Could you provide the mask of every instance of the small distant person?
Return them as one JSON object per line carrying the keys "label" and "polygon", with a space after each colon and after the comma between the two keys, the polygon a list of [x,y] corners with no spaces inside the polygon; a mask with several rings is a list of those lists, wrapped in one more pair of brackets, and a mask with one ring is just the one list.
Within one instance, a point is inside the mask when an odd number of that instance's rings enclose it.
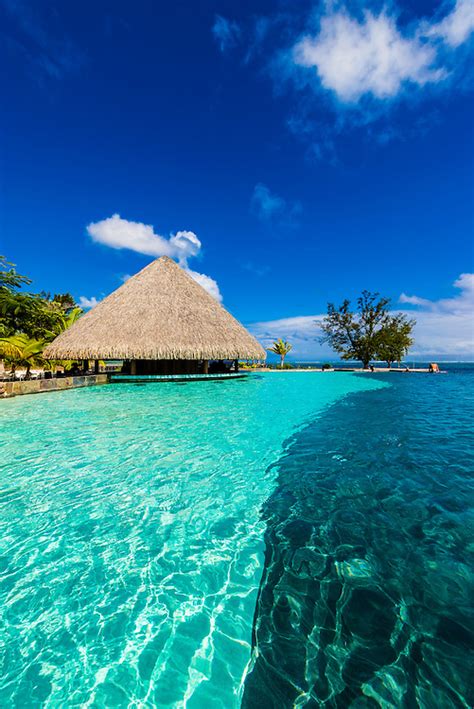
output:
{"label": "small distant person", "polygon": [[370,364],[369,366],[370,372],[374,372],[375,370],[374,365]]}

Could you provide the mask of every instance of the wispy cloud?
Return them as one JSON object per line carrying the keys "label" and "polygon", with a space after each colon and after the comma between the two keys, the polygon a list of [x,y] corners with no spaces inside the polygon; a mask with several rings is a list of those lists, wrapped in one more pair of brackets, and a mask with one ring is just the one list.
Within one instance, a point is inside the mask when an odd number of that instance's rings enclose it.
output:
{"label": "wispy cloud", "polygon": [[427,37],[440,39],[452,48],[456,48],[465,43],[474,30],[474,2],[471,0],[457,0],[451,12],[438,22],[428,23],[421,25],[421,31]]}
{"label": "wispy cloud", "polygon": [[399,298],[399,302],[403,304],[407,304],[421,306],[430,306],[431,302],[428,300],[415,295],[411,296],[402,293]]}
{"label": "wispy cloud", "polygon": [[281,338],[288,341],[293,345],[292,358],[317,358],[330,356],[331,352],[326,345],[321,345],[319,339],[322,334],[318,322],[324,315],[306,315],[252,323],[248,326],[250,331],[265,347],[270,346],[274,340]]}
{"label": "wispy cloud", "polygon": [[220,15],[216,15],[214,23],[212,27],[212,32],[221,52],[225,52],[235,47],[238,43],[240,39],[241,33],[240,27],[237,22],[227,19]]}
{"label": "wispy cloud", "polygon": [[82,309],[86,310],[90,309],[94,307],[99,303],[101,299],[94,296],[93,296],[89,298],[85,296],[80,296],[79,301],[79,305]]}
{"label": "wispy cloud", "polygon": [[44,12],[48,9],[43,5],[25,0],[0,0],[0,8],[4,10],[6,22],[3,20],[1,33],[5,44],[10,51],[21,57],[30,72],[41,82],[45,79],[60,80],[71,74],[75,73],[85,64],[85,54],[67,34],[61,22],[60,13]]}
{"label": "wispy cloud", "polygon": [[272,192],[267,186],[262,183],[258,183],[254,189],[251,200],[251,211],[263,222],[282,222],[286,226],[296,226],[298,217],[301,213],[302,209],[301,204],[297,201],[289,202],[282,197]]}
{"label": "wispy cloud", "polygon": [[252,197],[251,204],[252,209],[257,216],[263,221],[269,220],[283,213],[286,207],[286,201],[277,195],[272,193],[268,187],[262,183],[258,183],[255,187]]}
{"label": "wispy cloud", "polygon": [[[249,47],[244,60],[258,62],[272,79],[276,96],[291,93],[292,109],[287,124],[292,133],[307,146],[307,156],[309,160],[323,159],[338,163],[338,138],[345,133],[357,131],[361,139],[383,143],[425,133],[429,126],[440,121],[436,105],[456,91],[465,91],[474,81],[470,60],[474,27],[474,0],[447,0],[430,16],[421,19],[410,14],[410,7],[401,12],[395,0],[389,3],[370,3],[324,0],[313,4],[311,11],[278,12],[254,22],[254,30],[247,28],[245,34]],[[263,34],[256,31],[257,22],[266,29]]]}
{"label": "wispy cloud", "polygon": [[188,259],[197,256],[201,250],[201,242],[195,233],[191,231],[179,231],[168,238],[156,233],[153,226],[138,222],[131,221],[121,218],[119,214],[115,214],[110,217],[88,225],[86,229],[93,241],[117,250],[126,249],[157,258],[165,255],[177,260],[184,269],[214,297],[218,300],[223,300],[217,284],[211,277],[193,271],[188,268]]}
{"label": "wispy cloud", "polygon": [[416,310],[404,311],[415,318],[417,323],[414,331],[415,341],[412,353],[418,355],[434,353],[439,354],[474,357],[474,273],[464,273],[452,284],[459,292],[453,297],[433,301],[416,295],[409,296],[402,292],[399,303],[414,305]]}
{"label": "wispy cloud", "polygon": [[242,268],[250,273],[254,274],[258,277],[262,277],[269,273],[271,269],[268,264],[257,264],[252,261],[249,261],[242,264]]}
{"label": "wispy cloud", "polygon": [[[402,293],[398,301],[404,305],[413,305],[414,309],[395,309],[394,312],[402,312],[411,318],[415,317],[414,342],[410,355],[420,357],[433,354],[474,359],[474,273],[464,273],[452,285],[459,292],[451,298],[431,300],[415,295],[410,296]],[[289,340],[293,345],[292,356],[296,358],[319,359],[335,355],[327,346],[319,343],[321,332],[318,322],[323,318],[325,314],[315,314],[253,323],[248,327],[266,348],[278,337]]]}

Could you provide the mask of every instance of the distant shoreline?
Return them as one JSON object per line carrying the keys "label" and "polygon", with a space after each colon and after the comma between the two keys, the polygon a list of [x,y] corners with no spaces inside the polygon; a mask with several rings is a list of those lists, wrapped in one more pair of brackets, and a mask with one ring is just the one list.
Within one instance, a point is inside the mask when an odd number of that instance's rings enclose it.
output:
{"label": "distant shoreline", "polygon": [[[266,372],[308,372],[354,372],[371,374],[376,373],[390,373],[394,372],[403,373],[430,373],[430,371],[427,367],[419,368],[398,368],[376,367],[372,370],[359,367],[334,367],[324,369],[320,367],[301,367],[293,366],[290,368],[282,368],[277,367],[267,368],[269,367],[251,368],[247,369],[243,366],[240,371],[257,372],[263,373]],[[441,371],[439,373],[447,373]]]}

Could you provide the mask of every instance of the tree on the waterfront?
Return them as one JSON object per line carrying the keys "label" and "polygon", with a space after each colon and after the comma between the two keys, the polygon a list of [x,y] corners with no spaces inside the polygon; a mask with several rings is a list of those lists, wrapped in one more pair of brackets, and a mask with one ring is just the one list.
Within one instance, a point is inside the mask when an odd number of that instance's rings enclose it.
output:
{"label": "tree on the waterfront", "polygon": [[283,368],[286,355],[290,352],[292,348],[292,344],[286,341],[284,341],[280,338],[280,339],[276,340],[271,347],[267,348],[267,350],[272,352],[280,356],[280,368]]}
{"label": "tree on the waterfront", "polygon": [[[338,308],[332,303],[328,304],[327,314],[320,324],[324,334],[321,338],[321,343],[328,343],[332,349],[338,353],[343,360],[358,360],[362,362],[364,368],[368,368],[370,361],[379,355],[385,342],[395,341],[394,333],[396,328],[404,334],[403,344],[407,342],[414,325],[414,321],[408,321],[403,315],[391,316],[388,310],[390,302],[389,298],[380,297],[379,294],[364,290],[357,301],[357,306],[355,310],[351,310],[351,302],[346,299]],[[396,326],[392,323],[396,320]],[[411,344],[411,340],[406,347]]]}
{"label": "tree on the waterfront", "polygon": [[24,334],[19,334],[8,337],[0,338],[0,356],[14,373],[17,367],[25,368],[25,379],[29,379],[31,367],[36,366],[44,367],[49,365],[42,357],[42,353],[47,343],[42,340],[36,340]]}
{"label": "tree on the waterfront", "polygon": [[31,280],[17,272],[14,264],[8,262],[4,256],[0,256],[0,337],[7,337],[19,334],[26,334],[29,338],[50,341],[72,323],[69,315],[74,312],[75,320],[82,311],[69,293],[54,295],[52,299],[48,293],[31,293],[20,290],[24,286],[30,285]]}
{"label": "tree on the waterfront", "polygon": [[394,316],[390,316],[382,328],[379,333],[376,355],[378,359],[386,361],[389,369],[394,362],[400,362],[407,353],[409,348],[413,343],[412,332],[415,322],[414,320],[408,320],[402,313]]}
{"label": "tree on the waterfront", "polygon": [[[28,377],[31,366],[49,366],[41,355],[45,346],[74,323],[83,312],[69,293],[55,294],[52,298],[49,293],[29,293],[20,289],[31,284],[31,280],[17,272],[14,264],[8,262],[4,256],[0,256],[0,360],[4,360],[14,372],[17,367],[25,368]],[[64,362],[54,362],[51,366],[64,365]]]}

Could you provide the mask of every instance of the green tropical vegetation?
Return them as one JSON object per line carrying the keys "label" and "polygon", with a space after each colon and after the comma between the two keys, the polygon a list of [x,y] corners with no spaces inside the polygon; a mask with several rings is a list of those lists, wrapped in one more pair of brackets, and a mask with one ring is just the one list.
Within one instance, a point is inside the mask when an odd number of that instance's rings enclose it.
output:
{"label": "green tropical vegetation", "polygon": [[267,349],[267,350],[276,354],[280,356],[280,368],[285,368],[284,362],[286,355],[290,352],[292,348],[292,344],[279,338],[278,340],[274,341],[273,345]]}
{"label": "green tropical vegetation", "polygon": [[414,321],[408,320],[402,314],[390,317],[379,333],[376,355],[377,359],[385,361],[390,369],[394,362],[400,363],[403,358],[407,353],[410,347],[413,343],[413,339],[411,336],[414,324]]}
{"label": "green tropical vegetation", "polygon": [[14,264],[8,262],[4,256],[0,256],[0,358],[14,373],[17,368],[24,368],[28,379],[32,367],[55,369],[58,365],[68,369],[74,363],[61,361],[51,362],[44,359],[42,353],[47,344],[69,327],[79,318],[83,311],[75,302],[70,293],[63,294],[35,293],[28,292],[22,289],[31,284],[31,279],[18,273]]}
{"label": "green tropical vegetation", "polygon": [[390,299],[378,296],[380,294],[364,290],[358,299],[356,309],[351,309],[351,302],[347,299],[338,307],[329,302],[325,318],[319,323],[324,334],[321,338],[321,343],[328,343],[333,350],[338,353],[343,360],[357,360],[362,362],[364,368],[368,368],[370,361],[376,358],[386,360],[389,366],[395,361],[400,361],[412,343],[411,335],[415,322],[402,314],[393,315],[389,311]]}

